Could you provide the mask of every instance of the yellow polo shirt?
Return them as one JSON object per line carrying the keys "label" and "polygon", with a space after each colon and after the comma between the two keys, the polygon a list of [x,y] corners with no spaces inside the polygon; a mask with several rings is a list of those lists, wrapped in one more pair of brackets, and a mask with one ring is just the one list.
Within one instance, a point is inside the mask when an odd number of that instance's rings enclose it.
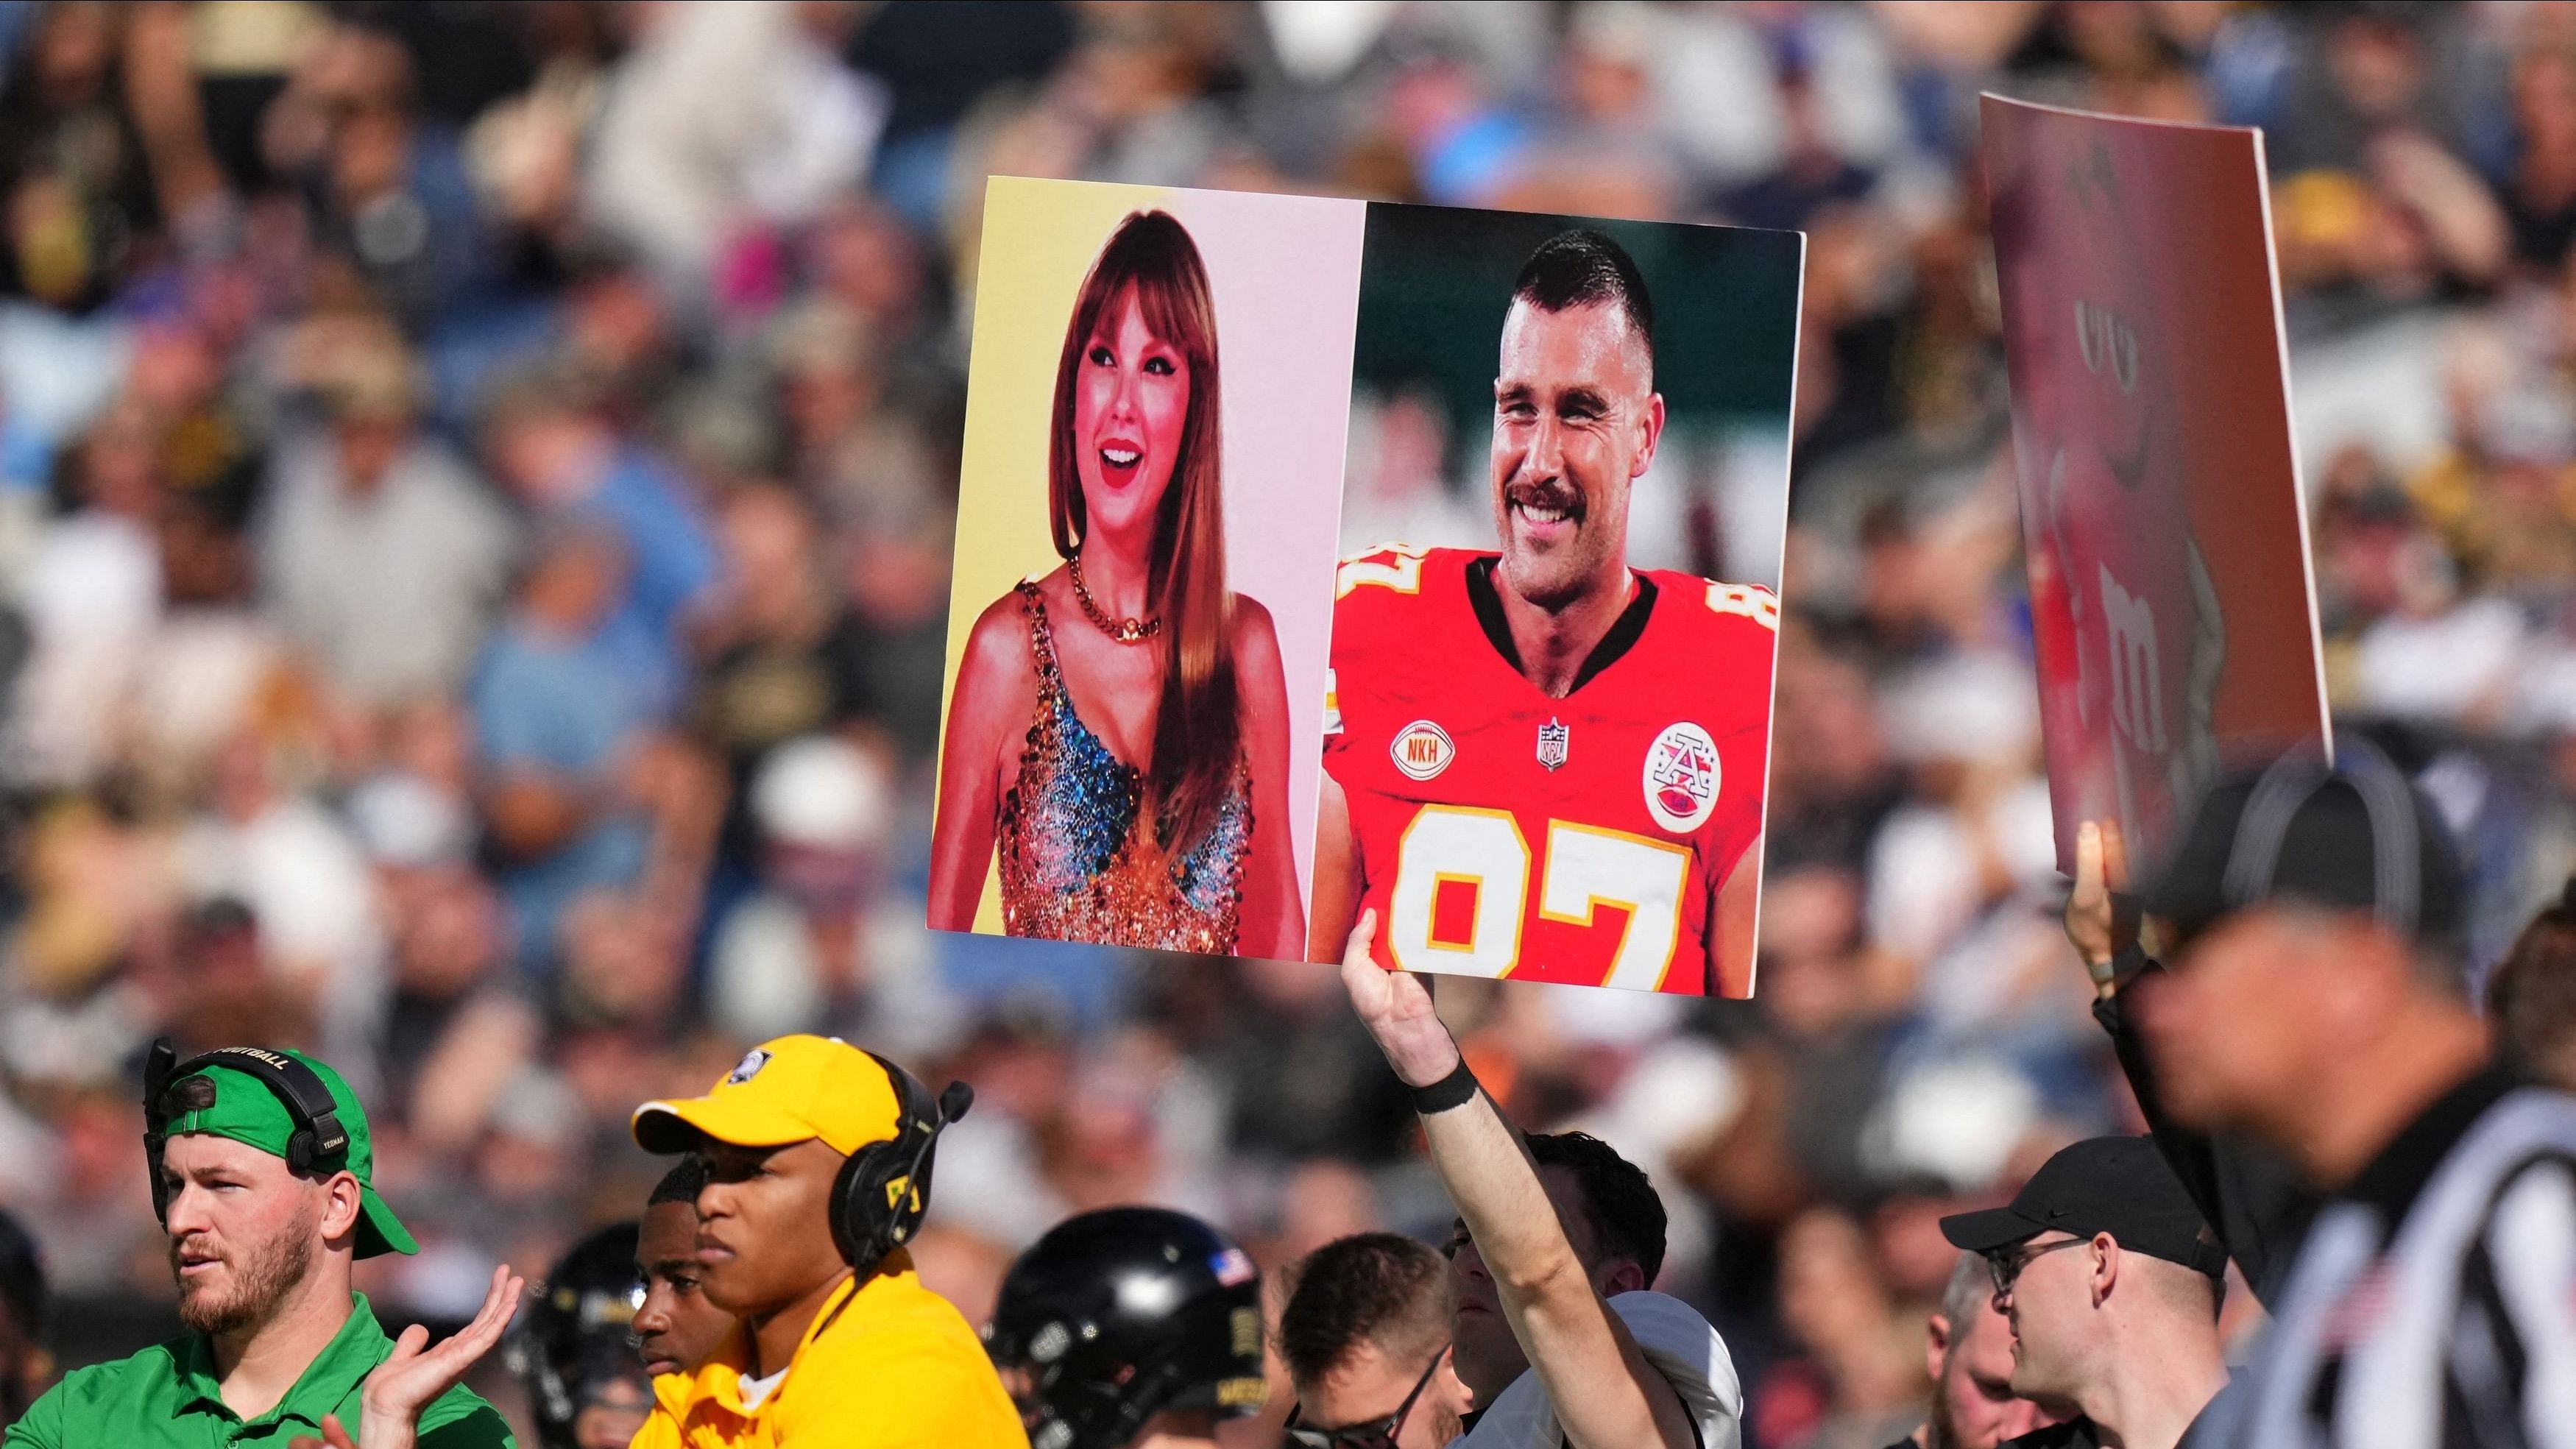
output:
{"label": "yellow polo shirt", "polygon": [[670,1400],[659,1389],[654,1417],[633,1443],[639,1449],[676,1445],[684,1449],[1027,1449],[1026,1433],[979,1340],[953,1306],[922,1286],[907,1254],[898,1249],[862,1286],[846,1283],[831,1296],[794,1352],[785,1377],[754,1409],[745,1410],[739,1385],[750,1359],[748,1330],[738,1323],[690,1384],[685,1408],[677,1414],[676,1438],[669,1436]]}
{"label": "yellow polo shirt", "polygon": [[652,1381],[655,1404],[645,1425],[629,1443],[628,1449],[685,1449],[681,1426],[694,1390],[694,1379],[689,1375],[675,1372],[656,1376]]}

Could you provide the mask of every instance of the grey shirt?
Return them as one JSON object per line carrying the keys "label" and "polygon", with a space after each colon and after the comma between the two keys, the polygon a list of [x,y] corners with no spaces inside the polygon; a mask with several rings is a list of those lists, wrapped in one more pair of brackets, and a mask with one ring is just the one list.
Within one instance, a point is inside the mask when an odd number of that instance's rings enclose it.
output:
{"label": "grey shirt", "polygon": [[301,438],[280,451],[271,512],[259,546],[268,607],[291,639],[313,659],[335,687],[364,703],[381,706],[458,691],[484,637],[509,577],[515,540],[512,519],[479,479],[449,449],[417,438],[369,491],[349,487],[328,434]]}

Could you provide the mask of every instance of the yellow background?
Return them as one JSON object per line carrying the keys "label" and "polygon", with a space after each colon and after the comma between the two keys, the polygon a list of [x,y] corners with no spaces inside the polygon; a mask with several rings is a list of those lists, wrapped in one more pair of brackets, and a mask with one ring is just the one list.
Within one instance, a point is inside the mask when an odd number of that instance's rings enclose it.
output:
{"label": "yellow background", "polygon": [[[1128,212],[1163,204],[1169,189],[1149,186],[1061,183],[997,177],[988,182],[977,276],[948,639],[943,680],[942,737],[967,638],[979,614],[1022,579],[1057,567],[1047,508],[1047,458],[1057,362],[1082,279],[1107,237]],[[996,865],[989,862],[974,930],[998,934],[1003,930]]]}

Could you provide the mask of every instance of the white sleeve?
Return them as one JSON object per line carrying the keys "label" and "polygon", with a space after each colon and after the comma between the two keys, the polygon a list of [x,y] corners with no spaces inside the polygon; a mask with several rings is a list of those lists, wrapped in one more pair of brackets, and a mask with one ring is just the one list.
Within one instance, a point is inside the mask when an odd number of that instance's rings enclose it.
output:
{"label": "white sleeve", "polygon": [[1739,1449],[1742,1403],[1740,1386],[1728,1351],[1720,1335],[1699,1312],[1679,1299],[1659,1292],[1643,1291],[1621,1294],[1608,1301],[1629,1328],[1651,1364],[1670,1382],[1698,1427],[1703,1449]]}
{"label": "white sleeve", "polygon": [[2535,1446],[2576,1446],[2576,1181],[2564,1165],[2552,1163],[2524,1171],[2505,1188],[2492,1209],[2486,1236],[2501,1312],[2524,1351],[2526,1365],[2520,1385],[2525,1442]]}
{"label": "white sleeve", "polygon": [[[1616,1295],[1608,1303],[1627,1326],[1651,1365],[1672,1385],[1698,1430],[1702,1449],[1740,1449],[1741,1391],[1728,1349],[1709,1322],[1686,1303],[1667,1294],[1641,1291]],[[1535,1371],[1524,1371],[1479,1419],[1473,1432],[1453,1442],[1453,1449],[1555,1449],[1565,1437]]]}

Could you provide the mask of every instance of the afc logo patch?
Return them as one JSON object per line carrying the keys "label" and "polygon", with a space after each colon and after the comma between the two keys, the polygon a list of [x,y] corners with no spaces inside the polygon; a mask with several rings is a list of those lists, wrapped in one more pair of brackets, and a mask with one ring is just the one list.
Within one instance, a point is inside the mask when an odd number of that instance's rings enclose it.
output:
{"label": "afc logo patch", "polygon": [[1707,822],[1720,794],[1721,774],[1717,748],[1707,731],[1695,723],[1679,722],[1665,727],[1645,754],[1643,789],[1646,806],[1658,825],[1675,833],[1687,833]]}
{"label": "afc logo patch", "polygon": [[772,1058],[772,1053],[762,1048],[755,1048],[746,1054],[724,1079],[726,1085],[739,1085],[747,1082],[759,1072]]}
{"label": "afc logo patch", "polygon": [[1407,725],[1395,735],[1390,746],[1391,760],[1400,772],[1416,782],[1428,781],[1443,772],[1455,758],[1455,746],[1450,736],[1437,724],[1421,718]]}

